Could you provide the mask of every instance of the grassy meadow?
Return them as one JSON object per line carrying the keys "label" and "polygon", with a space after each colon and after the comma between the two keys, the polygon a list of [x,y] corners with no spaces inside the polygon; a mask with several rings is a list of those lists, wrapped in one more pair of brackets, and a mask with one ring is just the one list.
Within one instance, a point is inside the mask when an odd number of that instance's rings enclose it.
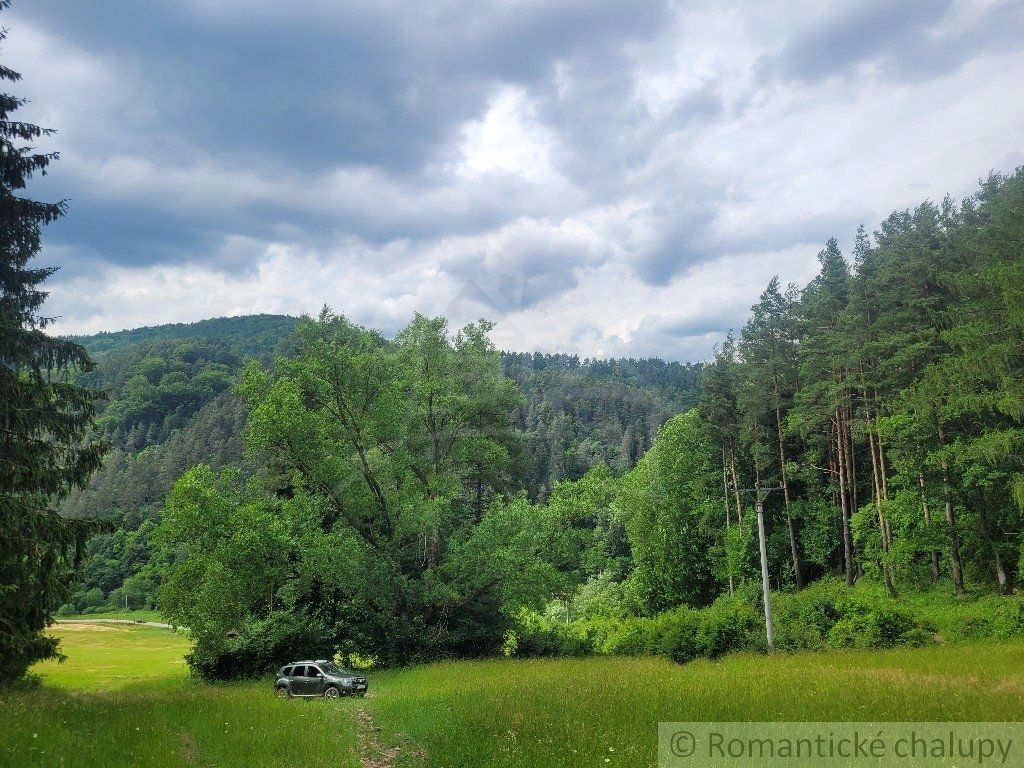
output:
{"label": "grassy meadow", "polygon": [[287,764],[310,766],[535,766],[654,765],[658,720],[1017,720],[1024,709],[1024,641],[892,650],[809,653],[771,656],[743,655],[679,665],[661,658],[611,658],[453,662],[371,674],[371,696],[335,702],[276,699],[268,681],[209,685],[190,679],[182,659],[188,640],[167,630],[131,625],[59,624],[52,630],[63,638],[67,662],[37,665],[44,682],[40,690],[0,694],[0,766],[265,766]]}
{"label": "grassy meadow", "polygon": [[77,620],[98,620],[109,619],[153,622],[164,623],[164,618],[160,612],[151,610],[133,610],[127,611],[117,610],[93,613],[77,614],[56,617],[59,622],[73,622]]}
{"label": "grassy meadow", "polygon": [[42,676],[48,685],[68,690],[89,691],[112,691],[150,681],[166,684],[183,681],[189,674],[183,657],[190,645],[185,635],[153,627],[117,624],[60,622],[50,631],[62,638],[62,647],[67,658],[62,663],[52,660],[35,665],[33,672]]}

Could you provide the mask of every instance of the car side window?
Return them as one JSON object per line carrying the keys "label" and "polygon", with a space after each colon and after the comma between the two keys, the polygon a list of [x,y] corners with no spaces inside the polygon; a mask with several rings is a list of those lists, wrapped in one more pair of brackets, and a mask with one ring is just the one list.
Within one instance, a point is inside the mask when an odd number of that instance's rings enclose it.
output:
{"label": "car side window", "polygon": [[321,678],[322,674],[317,667],[309,666],[307,676],[313,678]]}
{"label": "car side window", "polygon": [[295,666],[292,676],[295,677],[305,677],[305,668],[302,666]]}
{"label": "car side window", "polygon": [[293,667],[285,667],[282,672],[282,676],[287,677],[291,677],[293,674]]}

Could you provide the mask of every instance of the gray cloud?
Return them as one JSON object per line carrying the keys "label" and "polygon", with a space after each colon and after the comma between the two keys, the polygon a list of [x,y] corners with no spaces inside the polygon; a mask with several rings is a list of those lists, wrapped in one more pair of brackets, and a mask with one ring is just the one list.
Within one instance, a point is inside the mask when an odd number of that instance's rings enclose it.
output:
{"label": "gray cloud", "polygon": [[963,193],[994,164],[1017,163],[1024,108],[1013,73],[1024,64],[1024,0],[864,0],[836,5],[791,0],[770,8],[743,3],[595,0],[484,2],[201,0],[146,4],[124,0],[17,0],[2,22],[12,29],[3,60],[26,76],[16,89],[33,100],[24,114],[60,129],[55,142],[64,159],[33,191],[46,198],[70,198],[71,215],[48,230],[44,259],[64,265],[54,282],[56,307],[77,331],[245,311],[314,311],[326,301],[362,321],[396,329],[415,311],[497,316],[510,331],[505,344],[606,354],[699,355],[744,314],[771,273],[805,280],[823,241],[928,197]]}
{"label": "gray cloud", "polygon": [[549,298],[560,295],[579,284],[578,271],[587,266],[595,266],[606,261],[608,254],[594,245],[589,232],[565,230],[546,224],[523,220],[506,228],[483,244],[467,243],[465,251],[443,258],[439,267],[461,287],[454,303],[465,301],[476,302],[491,312],[502,316],[530,308]]}
{"label": "gray cloud", "polygon": [[668,12],[664,2],[596,2],[484,4],[459,0],[439,3],[389,2],[328,3],[300,0],[283,6],[266,3],[191,3],[151,4],[106,0],[85,4],[72,0],[58,0],[42,4],[20,2],[15,12],[27,20],[110,57],[142,81],[152,113],[150,125],[158,138],[171,128],[181,161],[197,146],[220,156],[258,162],[277,171],[367,164],[398,172],[416,172],[451,140],[461,123],[481,113],[496,83],[532,84],[550,78],[554,63],[567,57],[598,62],[632,39],[650,34]]}
{"label": "gray cloud", "polygon": [[861,0],[839,5],[821,21],[805,27],[776,52],[764,58],[761,64],[763,74],[811,84],[831,77],[847,75],[859,67],[873,67],[881,77],[898,80],[930,79],[947,74],[986,50],[1024,46],[1024,37],[1019,33],[1024,26],[1024,3],[1014,0],[999,2],[979,13],[957,13],[966,3],[957,4],[954,0]]}

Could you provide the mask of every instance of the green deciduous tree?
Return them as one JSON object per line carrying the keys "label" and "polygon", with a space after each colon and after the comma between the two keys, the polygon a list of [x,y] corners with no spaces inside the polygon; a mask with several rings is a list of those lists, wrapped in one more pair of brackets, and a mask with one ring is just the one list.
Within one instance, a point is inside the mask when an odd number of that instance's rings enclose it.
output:
{"label": "green deciduous tree", "polygon": [[[450,336],[445,321],[418,316],[392,343],[325,310],[317,320],[303,320],[298,330],[299,348],[295,357],[279,359],[275,372],[251,366],[239,389],[251,408],[248,439],[250,453],[263,468],[256,479],[227,494],[208,474],[186,475],[174,490],[161,531],[171,555],[163,603],[170,614],[186,624],[197,592],[227,590],[231,610],[201,611],[199,617],[214,616],[196,653],[225,658],[238,649],[224,634],[234,627],[244,641],[279,608],[324,626],[337,649],[354,649],[394,662],[456,653],[479,654],[498,648],[509,611],[531,591],[518,582],[540,558],[533,523],[518,504],[497,503],[505,493],[517,443],[509,418],[519,401],[514,384],[502,374],[498,355],[486,336],[491,326],[483,321]],[[251,519],[290,518],[289,509],[302,509],[304,521],[269,549],[282,554],[280,577],[243,573],[230,554]],[[202,539],[175,521],[206,518],[215,521],[216,545],[197,552]],[[267,595],[232,591],[254,580],[273,592]],[[212,674],[229,673],[233,665],[219,666],[215,660],[208,667]],[[268,554],[260,568],[275,562]]]}
{"label": "green deciduous tree", "polygon": [[628,579],[628,588],[644,611],[652,613],[679,605],[701,606],[713,601],[719,587],[712,550],[720,530],[719,461],[714,448],[707,438],[696,409],[671,419],[662,430],[651,449],[634,469],[622,479],[620,493],[616,503],[624,520],[632,550],[633,570]]}

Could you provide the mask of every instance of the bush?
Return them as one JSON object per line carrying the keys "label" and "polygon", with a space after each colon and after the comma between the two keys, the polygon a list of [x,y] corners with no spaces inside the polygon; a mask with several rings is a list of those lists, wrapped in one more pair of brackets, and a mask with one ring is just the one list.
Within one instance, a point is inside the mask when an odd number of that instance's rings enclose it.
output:
{"label": "bush", "polygon": [[595,627],[601,624],[591,621],[570,623],[531,611],[523,611],[517,617],[515,629],[506,634],[504,646],[507,652],[523,657],[578,657],[596,653],[598,644],[595,638]]}
{"label": "bush", "polygon": [[837,578],[825,578],[797,593],[776,595],[773,599],[777,647],[784,650],[812,650],[826,648],[881,648],[902,645],[917,646],[933,642],[934,626],[908,602],[895,600],[876,582],[862,581],[851,589]]}
{"label": "bush", "polygon": [[723,596],[710,606],[701,610],[678,609],[669,616],[662,636],[661,651],[679,664],[701,657],[715,659],[732,652],[759,648],[764,644],[760,637],[763,625],[761,617],[756,608],[741,596]]}
{"label": "bush", "polygon": [[886,648],[900,645],[921,646],[931,642],[931,634],[913,616],[909,611],[889,605],[873,605],[851,600],[844,608],[844,615],[828,633],[828,644],[834,648]]}
{"label": "bush", "polygon": [[841,616],[838,604],[849,589],[841,580],[827,577],[796,593],[782,593],[773,595],[773,604],[776,648],[789,651],[822,649],[827,646],[827,635]]}
{"label": "bush", "polygon": [[76,607],[72,604],[64,604],[59,607],[56,613],[57,616],[65,616],[74,615],[76,612]]}
{"label": "bush", "polygon": [[333,635],[325,625],[301,615],[278,612],[265,619],[252,622],[242,627],[235,636],[197,636],[194,648],[185,658],[194,673],[207,680],[221,680],[255,676],[270,672],[291,661],[308,658],[334,658],[335,651]]}
{"label": "bush", "polygon": [[[975,599],[957,598],[937,590],[926,593],[907,592],[894,600],[880,584],[866,579],[849,589],[841,579],[827,577],[798,592],[773,594],[776,648],[785,651],[857,648],[915,647],[935,642],[937,635],[950,639],[1011,638],[1024,636],[1024,599],[1015,596],[989,595]],[[632,656],[663,654],[682,664],[700,657],[715,658],[737,651],[763,651],[765,647],[763,616],[755,590],[722,597],[706,608],[697,610],[681,607],[654,616],[578,620],[567,624],[563,614],[523,613],[510,637],[507,653],[526,656],[577,656],[595,653]]]}
{"label": "bush", "polygon": [[672,612],[666,618],[659,648],[660,652],[678,663],[685,663],[694,659],[701,655],[698,635],[700,622],[697,613],[685,607]]}
{"label": "bush", "polygon": [[631,617],[620,622],[610,630],[604,643],[599,649],[602,653],[611,655],[634,656],[652,655],[659,652],[662,635],[664,631],[663,622],[656,619],[637,617]]}
{"label": "bush", "polygon": [[98,609],[102,609],[106,602],[106,598],[103,591],[98,587],[94,587],[84,594],[78,602],[78,608],[80,613],[86,613]]}
{"label": "bush", "polygon": [[757,648],[765,643],[761,638],[763,631],[763,623],[760,612],[752,605],[741,597],[723,596],[710,606],[700,612],[700,620],[698,638],[700,653],[710,658],[717,658],[725,654],[741,650]]}
{"label": "bush", "polygon": [[998,607],[994,613],[993,628],[993,635],[1001,639],[1007,639],[1024,636],[1024,601],[1015,597],[1001,597],[995,599],[999,601]]}
{"label": "bush", "polygon": [[987,595],[977,598],[956,598],[935,592],[907,596],[907,601],[914,611],[945,640],[953,641],[992,638],[1006,639],[1024,636],[1024,601],[1019,596]]}

